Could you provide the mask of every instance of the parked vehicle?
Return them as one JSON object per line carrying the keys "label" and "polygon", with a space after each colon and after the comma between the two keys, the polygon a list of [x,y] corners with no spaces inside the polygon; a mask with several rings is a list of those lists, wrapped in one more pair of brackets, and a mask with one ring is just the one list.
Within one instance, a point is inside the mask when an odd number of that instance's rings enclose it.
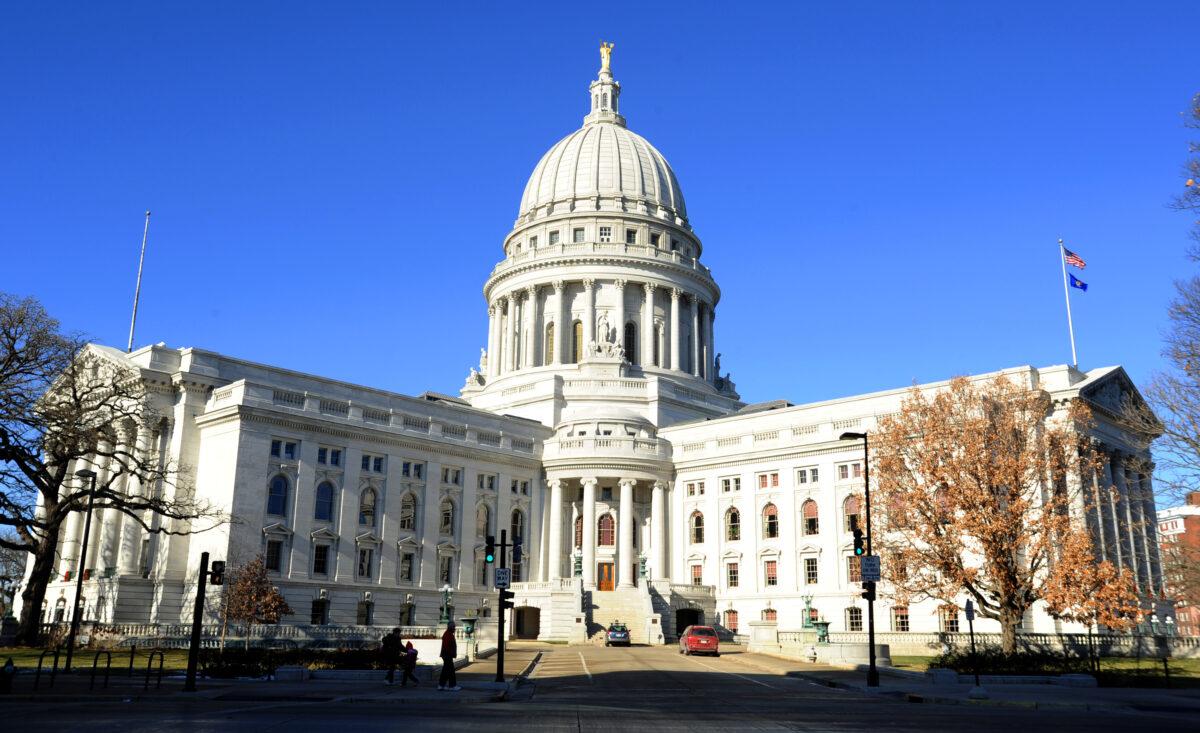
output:
{"label": "parked vehicle", "polygon": [[618,622],[613,622],[609,627],[605,636],[605,646],[623,645],[626,646],[631,646],[630,635],[627,627],[624,623]]}
{"label": "parked vehicle", "polygon": [[713,628],[708,626],[692,625],[685,629],[679,640],[679,653],[686,655],[701,653],[719,656],[719,640],[717,634]]}

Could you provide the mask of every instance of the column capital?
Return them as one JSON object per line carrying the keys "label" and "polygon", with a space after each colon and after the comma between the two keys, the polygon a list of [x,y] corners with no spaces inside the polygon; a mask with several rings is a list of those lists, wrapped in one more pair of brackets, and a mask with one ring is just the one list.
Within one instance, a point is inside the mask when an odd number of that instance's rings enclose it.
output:
{"label": "column capital", "polygon": [[638,480],[630,478],[623,478],[618,481],[619,486],[623,487],[626,485],[636,486]]}
{"label": "column capital", "polygon": [[556,293],[561,294],[566,286],[565,281],[561,280],[556,280],[552,282],[552,286]]}
{"label": "column capital", "polygon": [[595,278],[584,278],[582,282],[584,289],[589,291],[593,289],[595,285]]}
{"label": "column capital", "polygon": [[497,311],[497,307],[494,305],[489,305],[488,309],[488,313],[489,317],[494,317]]}
{"label": "column capital", "polygon": [[516,303],[517,299],[517,294],[514,290],[513,292],[506,293],[503,297],[507,302],[510,306]]}
{"label": "column capital", "polygon": [[627,282],[623,279],[615,279],[614,282],[615,287],[622,290],[626,287]]}
{"label": "column capital", "polygon": [[653,488],[657,490],[664,490],[670,488],[669,482],[660,480],[656,480],[653,485]]}
{"label": "column capital", "polygon": [[590,486],[595,487],[599,483],[598,478],[594,477],[586,477],[581,479],[581,483],[586,487]]}
{"label": "column capital", "polygon": [[670,293],[670,297],[672,301],[678,301],[683,294],[683,292],[680,288],[672,287],[669,289]]}
{"label": "column capital", "polygon": [[644,282],[643,285],[644,290],[648,296],[652,296],[653,293],[658,286],[652,282]]}
{"label": "column capital", "polygon": [[525,288],[525,292],[528,299],[535,299],[538,291],[538,286],[534,285],[530,285]]}

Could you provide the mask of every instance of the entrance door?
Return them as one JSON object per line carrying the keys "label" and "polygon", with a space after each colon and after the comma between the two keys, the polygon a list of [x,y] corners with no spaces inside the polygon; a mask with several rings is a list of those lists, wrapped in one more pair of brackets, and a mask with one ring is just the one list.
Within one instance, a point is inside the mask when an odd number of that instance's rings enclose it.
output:
{"label": "entrance door", "polygon": [[681,636],[688,626],[695,625],[703,624],[703,615],[701,611],[697,609],[692,609],[678,609],[676,612],[676,635]]}
{"label": "entrance door", "polygon": [[598,589],[601,591],[610,591],[614,590],[614,563],[599,563],[597,576],[598,580]]}

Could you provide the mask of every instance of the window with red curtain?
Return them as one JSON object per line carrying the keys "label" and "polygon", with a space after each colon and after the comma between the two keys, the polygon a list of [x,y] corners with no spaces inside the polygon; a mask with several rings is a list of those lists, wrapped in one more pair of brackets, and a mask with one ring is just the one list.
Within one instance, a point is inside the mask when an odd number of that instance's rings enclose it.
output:
{"label": "window with red curtain", "polygon": [[702,565],[691,565],[692,585],[697,586],[703,585],[703,569]]}
{"label": "window with red curtain", "polygon": [[599,546],[611,546],[615,545],[615,523],[612,515],[606,513],[599,518],[598,522]]}
{"label": "window with red curtain", "polygon": [[768,586],[777,586],[777,561],[773,560],[768,560],[764,562],[765,576],[765,584]]}
{"label": "window with red curtain", "polygon": [[725,613],[725,627],[732,632],[737,633],[738,629],[738,613],[734,610],[727,610]]}
{"label": "window with red curtain", "polygon": [[777,613],[776,609],[771,608],[767,608],[762,611],[762,620],[767,621],[777,621]]}
{"label": "window with red curtain", "polygon": [[773,504],[768,504],[763,510],[763,537],[769,539],[777,538],[779,535],[779,529],[778,512],[777,507]]}
{"label": "window with red curtain", "polygon": [[845,531],[851,532],[856,528],[861,528],[860,515],[861,517],[860,501],[858,496],[849,496],[844,503],[845,527]]}
{"label": "window with red curtain", "polygon": [[816,535],[819,531],[819,516],[817,503],[814,500],[810,499],[805,501],[802,507],[802,515],[804,523],[804,535]]}

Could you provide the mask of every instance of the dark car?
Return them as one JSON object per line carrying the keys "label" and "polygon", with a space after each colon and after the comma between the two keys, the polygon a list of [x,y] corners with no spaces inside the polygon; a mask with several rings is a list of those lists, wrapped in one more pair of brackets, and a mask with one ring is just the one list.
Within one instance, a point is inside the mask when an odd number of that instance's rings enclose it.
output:
{"label": "dark car", "polygon": [[686,628],[679,640],[679,653],[686,655],[701,653],[719,656],[719,639],[713,627],[694,625]]}
{"label": "dark car", "polygon": [[613,622],[608,628],[605,637],[605,646],[611,646],[618,645],[631,646],[630,635],[627,627],[624,623],[618,622]]}

